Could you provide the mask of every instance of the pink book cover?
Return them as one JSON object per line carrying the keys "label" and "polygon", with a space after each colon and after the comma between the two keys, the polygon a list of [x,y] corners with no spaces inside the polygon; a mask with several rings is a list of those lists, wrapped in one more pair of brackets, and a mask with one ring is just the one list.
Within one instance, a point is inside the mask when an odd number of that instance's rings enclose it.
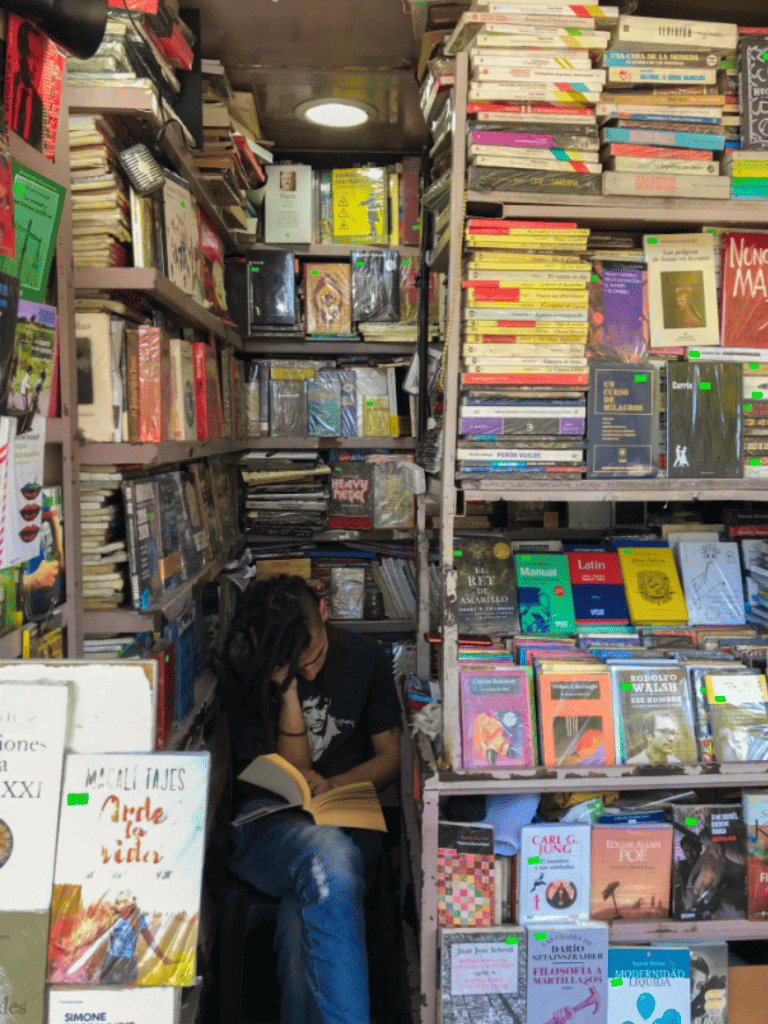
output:
{"label": "pink book cover", "polygon": [[546,148],[557,148],[554,140],[554,136],[550,134],[497,131],[484,130],[473,130],[470,134],[472,143],[503,146]]}
{"label": "pink book cover", "polygon": [[460,670],[461,715],[462,719],[462,763],[465,768],[491,768],[530,767],[536,764],[530,676],[525,668],[496,668],[489,666],[479,666]]}

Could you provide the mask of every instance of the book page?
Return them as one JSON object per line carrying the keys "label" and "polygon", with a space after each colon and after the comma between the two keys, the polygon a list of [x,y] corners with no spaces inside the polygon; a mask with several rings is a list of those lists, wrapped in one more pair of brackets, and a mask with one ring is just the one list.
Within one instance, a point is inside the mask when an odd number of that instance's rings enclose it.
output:
{"label": "book page", "polygon": [[238,778],[253,785],[265,788],[282,797],[292,804],[300,804],[308,808],[312,801],[310,788],[298,770],[285,759],[275,754],[269,754],[257,758],[242,771]]}
{"label": "book page", "polygon": [[327,791],[309,802],[308,808],[313,815],[318,825],[332,825],[342,828],[364,828],[381,831],[388,831],[373,783],[366,782],[353,784]]}

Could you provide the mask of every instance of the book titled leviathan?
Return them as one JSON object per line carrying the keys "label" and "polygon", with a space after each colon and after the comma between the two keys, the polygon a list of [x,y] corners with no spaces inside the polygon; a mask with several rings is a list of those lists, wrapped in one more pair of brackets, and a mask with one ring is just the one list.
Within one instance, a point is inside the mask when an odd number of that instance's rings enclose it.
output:
{"label": "book titled leviathan", "polygon": [[484,1021],[507,1020],[521,1022],[526,1020],[528,961],[525,929],[508,926],[480,928],[440,928],[440,1007],[442,1024],[464,1024],[468,1021]]}
{"label": "book titled leviathan", "polygon": [[670,478],[737,478],[742,476],[742,365],[735,362],[670,362],[667,367],[667,471]]}
{"label": "book titled leviathan", "polygon": [[588,417],[587,422],[587,476],[591,478],[638,477],[652,477],[656,475],[658,464],[659,383],[657,368],[651,365],[635,366],[624,364],[592,364],[590,368]]}
{"label": "book titled leviathan", "polygon": [[575,614],[567,558],[564,554],[538,553],[517,553],[515,557],[521,630],[525,633],[575,633]]}
{"label": "book titled leviathan", "polygon": [[691,1024],[690,972],[690,951],[686,948],[656,947],[615,947],[608,950],[608,1019],[617,1022],[661,1021],[665,1024]]}
{"label": "book titled leviathan", "polygon": [[572,923],[578,920],[587,920],[589,915],[590,863],[590,826],[586,824],[541,823],[522,827],[518,877],[518,919],[521,924],[544,922]]}
{"label": "book titled leviathan", "polygon": [[606,924],[584,922],[573,926],[547,926],[545,930],[538,925],[528,925],[528,994],[526,1024],[550,1024],[561,1021],[567,1021],[573,1024],[607,1024],[607,979],[609,930]]}

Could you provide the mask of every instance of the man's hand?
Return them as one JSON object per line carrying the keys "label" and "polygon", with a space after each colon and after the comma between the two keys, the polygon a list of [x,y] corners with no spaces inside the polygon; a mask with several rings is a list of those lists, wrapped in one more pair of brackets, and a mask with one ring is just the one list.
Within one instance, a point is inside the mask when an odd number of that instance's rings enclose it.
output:
{"label": "man's hand", "polygon": [[299,769],[310,786],[312,797],[315,797],[331,789],[331,785],[328,780],[324,778],[316,772],[312,770]]}

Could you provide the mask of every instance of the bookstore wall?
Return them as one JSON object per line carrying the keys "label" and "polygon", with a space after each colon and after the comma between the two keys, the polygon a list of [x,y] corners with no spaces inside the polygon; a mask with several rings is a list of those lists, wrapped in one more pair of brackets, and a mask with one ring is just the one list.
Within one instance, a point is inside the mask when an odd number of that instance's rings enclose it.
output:
{"label": "bookstore wall", "polygon": [[331,620],[377,637],[389,655],[404,707],[400,900],[419,979],[412,1024],[629,1024],[762,1024],[768,967],[768,339],[768,27],[760,5],[742,0],[725,16],[707,1],[583,6],[552,0],[392,0],[425,141],[364,151],[343,139],[316,154],[267,137],[269,101],[206,43],[207,15],[169,0],[111,0],[97,41],[64,39],[56,22],[2,13],[4,70],[0,147],[0,772],[0,1016],[41,1024],[96,1019],[152,1024],[208,1020],[216,909],[202,872],[212,837],[226,825],[229,749],[212,661],[251,582],[294,573],[328,601]]}

